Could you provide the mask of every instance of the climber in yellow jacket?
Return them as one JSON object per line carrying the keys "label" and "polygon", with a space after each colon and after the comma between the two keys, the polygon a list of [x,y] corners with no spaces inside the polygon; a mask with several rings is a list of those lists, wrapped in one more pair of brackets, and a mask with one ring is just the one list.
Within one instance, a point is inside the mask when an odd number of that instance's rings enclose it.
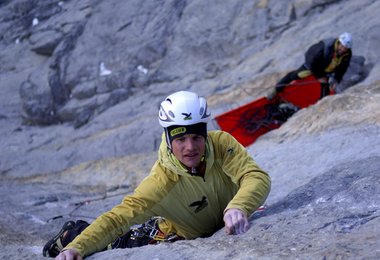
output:
{"label": "climber in yellow jacket", "polygon": [[[152,241],[174,241],[180,239],[190,239],[209,236],[224,226],[226,234],[241,234],[246,232],[249,227],[248,217],[264,202],[270,191],[270,177],[255,162],[243,146],[234,139],[230,134],[220,131],[207,131],[207,124],[211,117],[205,99],[192,92],[180,91],[167,97],[161,104],[159,111],[159,121],[164,131],[158,155],[158,159],[154,165],[149,176],[142,181],[131,195],[126,196],[121,203],[99,217],[90,225],[84,222],[67,222],[59,233],[44,246],[44,256],[54,256],[59,254],[56,259],[77,259],[105,249],[139,246],[152,243]],[[156,235],[149,240],[134,245],[137,236],[131,230],[132,225],[144,223],[140,231],[149,226],[154,229]],[[71,232],[75,234],[67,235]]]}

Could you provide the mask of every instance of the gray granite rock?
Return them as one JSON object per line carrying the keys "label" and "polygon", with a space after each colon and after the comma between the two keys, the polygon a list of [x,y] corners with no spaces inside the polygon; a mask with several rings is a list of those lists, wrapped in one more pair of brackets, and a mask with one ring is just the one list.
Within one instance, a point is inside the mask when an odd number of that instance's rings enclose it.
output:
{"label": "gray granite rock", "polygon": [[89,259],[137,258],[142,259],[192,259],[196,258],[223,259],[379,259],[379,190],[378,186],[380,117],[380,57],[377,46],[380,39],[379,0],[316,1],[289,0],[283,1],[187,1],[181,0],[159,1],[120,1],[116,0],[60,1],[15,0],[0,2],[0,125],[0,212],[2,217],[0,221],[0,259],[42,259],[42,245],[69,219],[84,219],[88,221],[120,202],[148,173],[155,160],[162,131],[156,119],[159,102],[169,93],[182,89],[193,90],[207,97],[214,116],[267,94],[279,78],[302,63],[305,50],[316,41],[348,31],[354,36],[353,61],[339,88],[338,95],[327,97],[310,107],[299,111],[279,129],[268,133],[247,149],[257,161],[272,177],[272,191],[266,203],[266,210],[251,217],[251,229],[243,236],[226,236],[222,230],[211,237],[172,244],[103,252],[93,255]]}

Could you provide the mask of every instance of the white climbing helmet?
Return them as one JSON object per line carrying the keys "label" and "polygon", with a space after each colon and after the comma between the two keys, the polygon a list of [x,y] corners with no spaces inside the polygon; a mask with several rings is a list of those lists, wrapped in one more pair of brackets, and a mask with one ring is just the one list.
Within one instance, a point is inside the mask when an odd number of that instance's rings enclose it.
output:
{"label": "white climbing helmet", "polygon": [[195,93],[187,91],[180,91],[174,93],[170,95],[162,102],[160,106],[158,119],[161,126],[165,128],[175,125],[185,126],[188,125],[192,125],[200,123],[209,123],[211,116],[207,109],[207,103],[205,98],[199,96]]}
{"label": "white climbing helmet", "polygon": [[339,37],[339,42],[345,47],[349,49],[353,48],[352,47],[352,35],[350,33],[344,32],[346,33],[342,33]]}

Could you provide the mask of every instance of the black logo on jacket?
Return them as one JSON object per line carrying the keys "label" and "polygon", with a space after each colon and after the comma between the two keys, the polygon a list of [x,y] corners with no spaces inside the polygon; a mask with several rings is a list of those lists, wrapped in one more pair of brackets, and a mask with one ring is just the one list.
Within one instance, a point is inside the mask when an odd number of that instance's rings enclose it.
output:
{"label": "black logo on jacket", "polygon": [[190,204],[189,207],[195,207],[194,212],[197,213],[203,209],[208,206],[208,201],[206,197],[204,195],[200,201],[196,201]]}

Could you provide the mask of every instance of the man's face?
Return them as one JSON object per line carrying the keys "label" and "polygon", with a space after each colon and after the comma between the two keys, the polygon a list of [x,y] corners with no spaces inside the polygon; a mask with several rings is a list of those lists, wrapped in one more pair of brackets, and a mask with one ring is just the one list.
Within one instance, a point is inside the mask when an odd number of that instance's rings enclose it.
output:
{"label": "man's face", "polygon": [[348,51],[348,50],[349,49],[344,46],[339,42],[338,41],[337,52],[337,53],[339,56],[343,54]]}
{"label": "man's face", "polygon": [[205,139],[203,136],[196,134],[187,134],[183,136],[178,138],[177,138],[172,141],[172,149],[173,153],[178,160],[186,166],[191,168],[192,167],[197,167],[200,163],[201,159],[204,154],[205,150]]}

